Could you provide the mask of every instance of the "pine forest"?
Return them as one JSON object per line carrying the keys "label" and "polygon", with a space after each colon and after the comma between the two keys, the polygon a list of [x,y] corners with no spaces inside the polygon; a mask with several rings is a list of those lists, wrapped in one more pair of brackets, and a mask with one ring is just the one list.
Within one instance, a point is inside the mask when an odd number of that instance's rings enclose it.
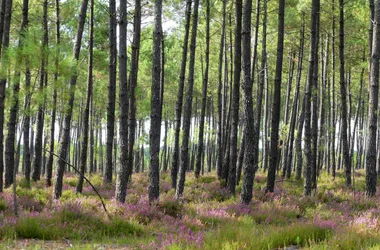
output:
{"label": "pine forest", "polygon": [[380,249],[380,142],[379,89],[380,67],[380,0],[54,0],[0,0],[0,249],[289,249]]}

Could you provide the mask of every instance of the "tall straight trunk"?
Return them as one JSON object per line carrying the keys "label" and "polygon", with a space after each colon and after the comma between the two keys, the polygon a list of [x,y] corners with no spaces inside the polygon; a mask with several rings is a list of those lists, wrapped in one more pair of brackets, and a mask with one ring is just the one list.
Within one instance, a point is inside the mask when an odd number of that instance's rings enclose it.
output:
{"label": "tall straight trunk", "polygon": [[65,162],[67,155],[68,148],[70,140],[70,131],[74,100],[75,96],[75,88],[77,80],[78,74],[77,69],[77,65],[81,48],[81,43],[84,26],[88,4],[88,0],[83,0],[81,4],[80,12],[79,14],[77,31],[73,49],[73,57],[75,61],[75,65],[73,68],[73,73],[70,79],[70,87],[69,85],[70,92],[70,96],[68,104],[64,118],[63,130],[60,142],[59,154],[59,158],[57,161],[57,165],[56,169],[54,186],[53,193],[53,199],[59,199],[62,194],[63,177],[66,163]]}
{"label": "tall straight trunk", "polygon": [[[335,8],[335,4],[334,0],[332,2],[332,14],[333,12],[331,28],[332,26],[331,43],[331,70],[332,74],[331,79],[331,83],[332,91],[331,89],[332,97],[331,111],[332,117],[331,115],[332,124],[335,124],[336,119],[336,115],[335,94],[335,13],[334,15]],[[331,152],[332,157],[331,168],[331,174],[333,178],[334,179],[335,179],[336,169],[336,152],[335,147],[336,127],[332,125]]]}
{"label": "tall straight trunk", "polygon": [[376,167],[376,146],[377,123],[378,101],[379,78],[379,74],[380,46],[380,0],[375,0],[375,6],[374,19],[372,20],[374,32],[373,35],[372,52],[370,60],[370,73],[369,96],[368,126],[367,148],[366,157],[366,197],[373,197],[376,193],[377,174]]}
{"label": "tall straight trunk", "polygon": [[[294,71],[294,67],[295,63],[294,60],[295,56],[295,52],[290,51],[289,54],[288,78],[287,83],[286,99],[285,104],[284,121],[284,125],[288,125],[289,116],[290,102],[290,98]],[[282,156],[282,177],[285,177],[287,172],[286,163],[288,155],[288,149],[289,139],[287,136],[283,143],[283,148],[284,148]]]}
{"label": "tall straight trunk", "polygon": [[[0,54],[2,58],[8,56],[3,52],[9,47],[9,40],[10,28],[12,13],[12,0],[2,0],[1,13],[1,21],[2,30],[0,30],[0,38],[1,42],[0,47]],[[4,104],[5,96],[6,92],[5,92],[7,80],[5,76],[4,78],[0,79],[0,191],[1,193],[3,188],[3,184],[4,158],[4,143],[3,145],[4,137],[3,131],[4,123]],[[13,174],[14,164],[10,165],[6,165],[5,174],[5,187],[9,187],[13,182]],[[9,156],[5,155],[5,158],[10,157],[15,157],[13,156]],[[7,162],[6,158],[4,162]]]}
{"label": "tall straight trunk", "polygon": [[158,199],[159,195],[159,161],[160,141],[161,119],[161,85],[161,58],[162,26],[162,0],[155,0],[154,7],[154,20],[153,43],[152,76],[151,98],[150,131],[150,155],[149,178],[149,184],[148,189],[149,201],[151,202]]}
{"label": "tall straight trunk", "polygon": [[217,164],[216,166],[218,178],[220,179],[222,178],[223,156],[223,99],[222,93],[223,83],[222,79],[223,69],[223,58],[225,43],[225,37],[226,15],[226,8],[227,0],[223,0],[222,15],[222,23],[220,41],[219,53],[218,64],[218,87],[217,91],[218,97],[218,116],[217,139]]}
{"label": "tall straight trunk", "polygon": [[166,113],[164,120],[164,136],[163,141],[164,139],[163,152],[161,158],[161,162],[162,170],[165,172],[167,172],[167,166],[166,162],[168,149],[167,143],[168,139],[168,120],[167,115]]}
{"label": "tall straight trunk", "polygon": [[305,156],[306,160],[305,171],[304,180],[305,178],[304,189],[304,194],[308,196],[311,195],[312,185],[312,167],[313,162],[312,157],[312,141],[311,120],[312,118],[311,111],[312,93],[314,90],[313,80],[316,61],[316,55],[318,51],[317,42],[318,15],[319,6],[320,4],[319,0],[312,0],[311,18],[310,29],[310,46],[309,63],[307,79],[305,95]]}
{"label": "tall straight trunk", "polygon": [[241,60],[242,52],[241,54],[242,26],[242,0],[235,0],[235,19],[234,56],[233,87],[232,91],[231,108],[231,130],[229,136],[230,136],[229,155],[230,153],[229,160],[228,189],[231,194],[235,194],[236,182],[236,173],[237,151],[238,118],[239,110],[240,89],[241,67]]}
{"label": "tall straight trunk", "polygon": [[280,115],[281,95],[282,66],[283,58],[284,34],[284,18],[285,4],[285,0],[279,0],[278,21],[278,34],[277,49],[276,68],[274,84],[274,92],[272,108],[272,116],[271,118],[272,122],[271,127],[271,139],[269,161],[269,163],[266,192],[273,192],[275,183],[276,172],[276,168],[278,163],[278,150],[279,128]]}
{"label": "tall straight trunk", "polygon": [[87,89],[86,100],[84,112],[83,117],[83,134],[81,138],[82,142],[81,143],[81,149],[79,169],[81,173],[78,177],[78,181],[76,189],[76,193],[82,193],[84,179],[84,175],[86,170],[88,146],[89,128],[90,106],[92,97],[93,79],[93,55],[94,33],[93,29],[94,25],[94,0],[90,0],[89,32],[88,51],[88,56]]}
{"label": "tall straight trunk", "polygon": [[245,127],[245,134],[241,135],[245,137],[245,145],[241,145],[245,147],[245,155],[243,163],[243,168],[242,189],[240,198],[240,202],[248,205],[252,198],[252,193],[255,170],[254,153],[257,151],[254,149],[255,145],[254,131],[255,127],[253,110],[252,99],[252,87],[253,83],[251,79],[251,61],[250,57],[251,23],[252,0],[245,0],[244,5],[242,27],[242,59],[243,81],[242,85],[243,95],[243,104]]}
{"label": "tall straight trunk", "polygon": [[313,67],[312,77],[311,108],[311,164],[311,172],[312,188],[316,190],[317,184],[316,182],[317,178],[317,155],[318,149],[317,151],[318,143],[318,67],[319,63],[318,56],[319,41],[320,11],[320,4],[318,4],[316,12],[317,14],[316,26],[315,33],[316,31],[315,38],[316,36],[315,43],[316,50],[314,54],[313,53],[314,58],[314,62]]}
{"label": "tall straight trunk", "polygon": [[[45,106],[43,102],[41,102],[38,107],[36,126],[35,148],[34,155],[34,160],[32,172],[32,180],[35,181],[40,180],[41,171],[43,142],[44,118],[44,110]],[[41,50],[40,74],[39,85],[39,92],[43,93],[44,86],[46,74],[47,55],[48,45],[48,33],[47,14],[48,2],[49,1],[45,0],[43,4],[43,19],[42,24],[44,32],[42,45]],[[45,95],[43,98],[45,103]]]}
{"label": "tall straight trunk", "polygon": [[116,29],[117,25],[116,16],[116,0],[109,0],[109,50],[108,83],[108,94],[107,117],[107,128],[106,151],[106,164],[103,179],[103,184],[111,183],[113,174],[113,145],[115,130],[115,121],[116,87],[116,74],[117,54]]}
{"label": "tall straight trunk", "polygon": [[[268,0],[264,0],[263,13],[264,17],[263,18],[263,23],[262,46],[262,50],[261,69],[259,73],[259,78],[258,76],[259,81],[257,85],[257,91],[256,112],[254,128],[254,144],[253,150],[254,164],[255,172],[258,168],[259,159],[259,150],[260,132],[261,122],[262,106],[264,90],[265,80],[266,58],[266,28],[267,10],[266,5]],[[260,0],[257,0],[256,5],[256,16],[255,37],[255,41],[253,51],[253,56],[251,77],[251,81],[254,82],[255,74],[255,69],[257,62],[257,51],[258,35],[260,18]],[[263,146],[265,144],[266,138],[263,142]]]}
{"label": "tall straight trunk", "polygon": [[344,47],[344,4],[343,0],[339,0],[340,10],[340,18],[339,25],[340,29],[339,36],[339,47],[340,69],[340,83],[341,103],[341,107],[342,127],[341,136],[344,164],[346,182],[346,186],[351,186],[351,163],[349,155],[349,150],[347,130],[348,130],[347,104],[346,83],[344,73],[345,68]]}
{"label": "tall straight trunk", "polygon": [[118,40],[119,48],[119,152],[118,165],[116,179],[116,184],[115,197],[118,202],[125,203],[126,192],[128,179],[127,175],[128,163],[128,112],[129,106],[128,93],[127,70],[127,60],[126,49],[127,43],[126,39],[127,35],[127,0],[121,0],[119,10],[119,42]]}
{"label": "tall straight trunk", "polygon": [[195,177],[198,178],[201,170],[201,165],[203,162],[201,157],[204,152],[204,128],[206,108],[207,96],[208,79],[209,73],[209,58],[210,36],[210,5],[209,0],[206,0],[206,38],[205,61],[205,67],[202,85],[202,99],[200,119],[198,139],[197,155],[196,160],[195,172]]}
{"label": "tall straight trunk", "polygon": [[[19,105],[20,74],[20,71],[16,68],[15,73],[12,97],[13,101],[11,102],[13,103],[10,109],[9,120],[7,126],[8,131],[8,135],[6,140],[5,151],[5,166],[15,166],[15,145],[17,125],[17,120]],[[22,49],[24,45],[25,33],[27,29],[28,23],[28,16],[29,0],[23,0],[21,29],[20,27],[19,37],[18,48]],[[21,55],[18,55],[16,66],[17,65],[21,64],[21,59],[22,61]],[[1,150],[1,154],[3,153]]]}
{"label": "tall straight trunk", "polygon": [[[31,164],[30,143],[30,116],[28,113],[24,115],[23,134],[23,165],[24,175],[27,182],[28,184],[30,181]],[[26,93],[24,99],[24,110],[29,111],[31,94],[30,93],[30,86],[31,76],[29,67],[27,66],[26,70],[25,71],[25,87]],[[1,179],[3,177],[1,176],[0,176]],[[1,180],[0,183],[1,185]]]}
{"label": "tall straight trunk", "polygon": [[[50,152],[53,152],[55,147],[54,141],[55,129],[56,116],[57,96],[57,86],[58,78],[59,56],[59,50],[57,49],[55,56],[55,66],[54,81],[52,101],[53,106],[52,109],[50,125],[50,143],[49,148]],[[55,0],[56,27],[56,44],[59,48],[60,40],[60,4],[59,0]],[[51,182],[53,166],[53,160],[54,154],[50,153],[48,157],[48,159],[46,167],[47,171],[46,172],[46,186],[51,186]]]}
{"label": "tall straight trunk", "polygon": [[188,80],[186,92],[186,100],[184,106],[184,114],[182,130],[183,130],[183,136],[181,148],[180,159],[179,171],[178,175],[178,179],[175,196],[178,200],[182,196],[184,188],[186,170],[188,169],[189,163],[189,137],[191,121],[193,89],[194,82],[195,60],[196,45],[196,41],[198,22],[198,16],[199,0],[194,0],[194,9],[192,21],[192,29],[190,43],[190,51]]}
{"label": "tall straight trunk", "polygon": [[129,84],[129,97],[128,95],[129,103],[129,115],[128,138],[128,144],[127,173],[127,180],[129,179],[132,173],[133,169],[133,160],[134,146],[136,130],[136,102],[135,91],[137,84],[138,71],[140,48],[141,26],[141,0],[135,0],[134,21],[134,28],[132,48],[130,71],[128,82]]}
{"label": "tall straight trunk", "polygon": [[95,161],[96,163],[95,154],[95,148],[96,146],[94,138],[94,121],[95,117],[94,106],[93,98],[91,98],[91,105],[90,103],[91,108],[90,112],[91,116],[90,125],[90,132],[89,130],[90,136],[90,144],[89,167],[89,173],[90,175],[95,172],[96,166]]}
{"label": "tall straight trunk", "polygon": [[[290,123],[288,136],[287,143],[285,152],[287,152],[285,156],[285,160],[283,164],[285,164],[284,168],[286,171],[286,178],[290,178],[291,174],[291,165],[293,157],[293,145],[295,130],[296,120],[296,116],[298,108],[299,98],[300,87],[302,72],[303,61],[304,47],[304,31],[305,27],[304,23],[304,19],[302,17],[302,21],[300,33],[300,37],[298,57],[297,70],[296,80],[296,84],[292,107]],[[302,135],[303,119],[298,121],[301,127],[298,127],[301,136]],[[302,163],[302,151],[300,159]],[[300,178],[300,174],[296,177]]]}
{"label": "tall straight trunk", "polygon": [[179,78],[178,87],[177,99],[175,109],[175,115],[174,136],[174,140],[173,155],[171,167],[171,187],[176,189],[177,185],[178,168],[179,154],[179,147],[181,123],[182,110],[183,102],[183,96],[185,79],[187,58],[188,45],[190,25],[191,15],[191,8],[192,0],[187,0],[186,3],[185,31],[183,44],[182,49],[181,62]]}

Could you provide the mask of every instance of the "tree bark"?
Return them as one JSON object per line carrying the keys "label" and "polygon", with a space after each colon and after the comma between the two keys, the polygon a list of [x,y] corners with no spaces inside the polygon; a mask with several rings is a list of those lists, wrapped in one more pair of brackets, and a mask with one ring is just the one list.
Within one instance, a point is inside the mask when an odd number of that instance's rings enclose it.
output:
{"label": "tree bark", "polygon": [[233,84],[231,106],[231,128],[229,136],[230,136],[229,155],[229,168],[228,181],[227,183],[228,189],[231,194],[235,194],[236,182],[236,173],[237,151],[238,118],[239,110],[240,89],[241,67],[241,60],[242,52],[241,54],[242,26],[242,0],[235,0],[235,31],[234,46],[234,59]]}
{"label": "tree bark", "polygon": [[305,178],[304,189],[304,194],[310,197],[312,186],[312,163],[313,165],[312,156],[312,142],[311,119],[311,101],[312,92],[314,91],[313,86],[313,81],[315,66],[316,62],[315,61],[316,57],[314,56],[318,53],[317,40],[318,16],[318,12],[320,3],[319,0],[312,0],[311,18],[310,27],[310,45],[309,64],[305,95],[305,154],[306,160],[305,171],[304,180]]}
{"label": "tree bark", "polygon": [[148,189],[149,201],[152,202],[158,199],[159,195],[159,161],[160,141],[161,119],[161,97],[160,85],[161,83],[161,57],[162,25],[162,0],[155,0],[154,7],[154,21],[153,42],[152,77],[151,98],[150,131],[150,155],[149,178],[149,184]]}
{"label": "tree bark", "polygon": [[176,189],[177,185],[178,166],[179,156],[179,141],[181,125],[181,121],[183,101],[183,97],[185,77],[186,71],[187,55],[189,35],[191,15],[191,8],[192,0],[187,0],[186,5],[185,31],[183,44],[182,49],[182,54],[180,70],[179,78],[177,99],[175,109],[174,142],[172,163],[171,166],[171,184],[172,188]]}
{"label": "tree bark", "polygon": [[[12,0],[2,0],[1,13],[1,18],[3,22],[0,23],[3,29],[0,32],[0,38],[1,42],[0,51],[1,57],[3,58],[7,56],[4,52],[9,46],[9,41],[10,27],[12,15]],[[0,192],[2,192],[3,184],[2,186],[3,177],[4,163],[3,159],[4,155],[2,152],[4,151],[4,146],[3,142],[4,138],[3,130],[4,122],[4,103],[5,97],[6,91],[5,93],[7,79],[3,77],[0,81],[0,185]],[[9,187],[13,182],[13,173],[14,165],[13,164],[9,165],[5,165],[5,187]],[[15,157],[13,156],[9,156],[5,155],[5,162],[8,162],[7,157]]]}
{"label": "tree bark", "polygon": [[108,86],[108,94],[107,117],[107,128],[106,151],[106,164],[103,179],[103,184],[112,183],[113,169],[113,145],[115,130],[115,124],[116,84],[116,74],[117,54],[116,29],[117,25],[116,16],[116,0],[109,0],[109,49]]}
{"label": "tree bark", "polygon": [[89,129],[90,106],[92,98],[93,80],[93,55],[94,33],[93,29],[94,25],[94,0],[90,0],[89,32],[88,51],[88,60],[87,85],[86,102],[83,117],[83,134],[81,138],[82,141],[81,144],[80,162],[79,167],[80,173],[78,177],[78,181],[76,189],[76,193],[82,193],[84,179],[84,175],[86,170],[87,160]]}
{"label": "tree bark", "polygon": [[206,39],[205,62],[205,67],[203,80],[202,87],[202,99],[200,119],[198,139],[197,156],[195,170],[195,177],[198,178],[201,170],[201,164],[203,163],[202,159],[203,159],[202,155],[204,152],[204,132],[206,107],[207,97],[208,79],[209,73],[209,58],[210,36],[210,4],[209,0],[206,0]]}
{"label": "tree bark", "polygon": [[346,83],[344,74],[345,72],[344,44],[344,5],[343,0],[339,0],[340,8],[340,20],[339,46],[340,70],[340,82],[341,104],[342,127],[341,136],[343,153],[344,165],[345,172],[346,186],[351,186],[351,163],[349,155],[348,134],[347,136],[348,125],[347,116]]}
{"label": "tree bark", "polygon": [[376,166],[376,144],[377,124],[378,100],[379,78],[379,74],[380,66],[379,68],[380,52],[380,0],[375,0],[375,6],[374,19],[372,20],[374,32],[373,35],[372,52],[370,60],[370,73],[369,96],[368,126],[368,130],[366,160],[366,196],[371,197],[375,196],[376,192],[377,175]]}
{"label": "tree bark", "polygon": [[279,124],[280,116],[281,94],[282,66],[283,58],[284,34],[284,18],[285,4],[285,0],[279,0],[278,21],[278,34],[277,49],[276,68],[274,84],[274,92],[272,110],[271,139],[269,160],[269,164],[267,180],[266,192],[273,192],[275,183],[276,172],[276,168],[278,163],[278,152]]}
{"label": "tree bark", "polygon": [[73,57],[75,61],[75,65],[73,69],[73,73],[70,79],[70,96],[68,104],[66,113],[64,116],[64,120],[62,136],[61,136],[59,152],[58,154],[59,156],[57,163],[53,193],[53,199],[59,199],[62,194],[63,177],[65,166],[66,165],[65,160],[67,156],[70,139],[70,131],[74,100],[75,96],[75,88],[77,80],[78,74],[77,69],[77,65],[81,48],[81,43],[84,26],[88,4],[88,0],[83,0],[81,4],[80,12],[78,20],[78,26],[75,40],[73,50]]}
{"label": "tree bark", "polygon": [[196,42],[197,31],[198,21],[198,16],[199,0],[194,0],[194,9],[192,21],[192,29],[190,45],[189,71],[186,95],[186,100],[184,106],[184,114],[182,130],[183,130],[183,136],[181,148],[180,161],[178,179],[175,196],[177,200],[182,196],[184,188],[185,179],[186,171],[189,166],[189,139],[191,121],[193,89],[194,81],[195,62]]}

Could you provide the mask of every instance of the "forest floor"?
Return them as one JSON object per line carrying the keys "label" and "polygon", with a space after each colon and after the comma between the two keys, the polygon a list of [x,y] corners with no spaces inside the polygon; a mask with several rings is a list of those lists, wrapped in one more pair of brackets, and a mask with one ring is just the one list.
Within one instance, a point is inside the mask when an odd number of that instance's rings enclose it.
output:
{"label": "forest floor", "polygon": [[[13,216],[12,188],[7,189],[0,196],[0,249],[164,249],[356,249],[380,249],[380,196],[369,199],[364,196],[365,179],[364,171],[355,171],[355,190],[345,187],[342,173],[338,173],[334,180],[323,172],[318,180],[318,187],[311,197],[303,196],[303,181],[277,179],[275,193],[264,194],[265,173],[258,173],[255,178],[253,198],[250,205],[239,204],[239,195],[231,196],[221,185],[214,174],[206,175],[195,180],[192,173],[188,174],[183,198],[180,202],[173,199],[174,190],[170,189],[170,174],[165,173],[161,174],[160,189],[161,196],[157,203],[150,205],[147,200],[147,191],[148,183],[147,174],[134,174],[131,182],[128,186],[126,204],[117,204],[114,199],[114,185],[103,186],[100,176],[94,175],[90,179],[105,200],[106,205],[110,218],[106,215],[95,192],[86,183],[81,196],[74,193],[77,180],[75,175],[69,173],[65,175],[63,196],[59,201],[52,200],[52,188],[44,188],[44,180],[33,183],[31,188],[26,186],[20,175],[17,186],[19,218]],[[236,194],[240,193],[239,185]]]}

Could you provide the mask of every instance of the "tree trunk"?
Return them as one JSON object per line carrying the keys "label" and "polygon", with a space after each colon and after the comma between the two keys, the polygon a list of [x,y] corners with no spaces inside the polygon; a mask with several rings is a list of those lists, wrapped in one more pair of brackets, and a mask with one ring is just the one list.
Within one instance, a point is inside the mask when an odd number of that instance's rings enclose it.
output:
{"label": "tree trunk", "polygon": [[152,73],[151,101],[150,130],[150,151],[149,182],[148,191],[149,197],[149,201],[152,202],[158,199],[159,195],[159,162],[160,140],[161,118],[161,97],[160,85],[161,83],[161,57],[162,25],[162,0],[155,0],[154,7],[154,23],[153,40],[153,44]]}
{"label": "tree trunk", "polygon": [[272,110],[271,139],[269,161],[269,163],[266,192],[273,192],[275,183],[276,172],[276,168],[278,163],[278,152],[279,124],[280,116],[281,94],[282,66],[283,58],[284,34],[284,18],[285,4],[285,0],[279,0],[278,21],[278,34],[277,49],[276,68],[274,84],[274,92]]}
{"label": "tree trunk", "polygon": [[235,0],[235,22],[234,55],[234,67],[233,76],[234,80],[232,92],[231,109],[231,128],[229,136],[230,136],[229,155],[230,153],[229,160],[228,189],[231,194],[235,194],[236,182],[236,173],[237,151],[237,145],[238,123],[239,108],[240,90],[241,66],[241,60],[242,52],[241,54],[242,26],[242,0]]}
{"label": "tree trunk", "polygon": [[222,15],[222,22],[219,53],[218,68],[218,88],[217,92],[218,96],[218,116],[217,139],[217,164],[216,166],[218,178],[220,179],[222,178],[223,156],[223,142],[224,144],[223,135],[223,99],[222,92],[223,84],[222,80],[223,68],[223,58],[225,43],[225,37],[226,15],[226,8],[227,0],[223,0]]}
{"label": "tree trunk", "polygon": [[304,190],[304,194],[308,196],[311,195],[312,183],[312,142],[311,119],[311,101],[312,92],[314,91],[313,86],[313,81],[315,66],[316,62],[315,61],[316,57],[314,56],[318,53],[317,40],[318,16],[318,12],[320,3],[319,0],[312,0],[311,18],[310,29],[310,45],[309,64],[305,95],[305,146],[306,166],[304,178],[305,179]]}
{"label": "tree trunk", "polygon": [[187,0],[186,5],[185,31],[182,51],[182,55],[180,71],[179,78],[177,99],[175,108],[174,143],[173,155],[171,167],[171,184],[172,188],[176,189],[177,183],[178,168],[179,154],[179,141],[181,124],[181,120],[183,101],[183,96],[185,77],[186,71],[187,55],[189,35],[190,25],[191,12],[191,8],[192,0]]}
{"label": "tree trunk", "polygon": [[[8,136],[6,140],[5,151],[5,166],[15,166],[15,145],[17,124],[17,120],[19,105],[19,100],[20,78],[20,71],[16,68],[15,73],[12,97],[13,98],[12,105],[10,109],[10,114],[7,129],[8,127]],[[29,0],[23,0],[22,15],[22,21],[19,36],[18,48],[22,49],[24,45],[25,34],[28,24],[28,16]],[[21,59],[22,61],[21,55],[18,55],[16,66],[17,65],[21,64]]]}
{"label": "tree trunk", "polygon": [[88,0],[83,0],[81,4],[80,14],[79,14],[77,31],[73,49],[73,56],[75,61],[75,65],[73,68],[73,73],[70,79],[70,96],[67,108],[67,111],[64,117],[63,131],[60,143],[59,156],[57,163],[53,193],[53,199],[59,199],[62,194],[63,177],[65,166],[66,165],[65,160],[67,156],[70,139],[70,131],[74,100],[75,96],[75,87],[77,80],[78,75],[77,74],[76,63],[78,63],[81,46],[81,42],[87,10]]}
{"label": "tree trunk", "polygon": [[[10,28],[12,13],[12,0],[2,0],[1,13],[2,13],[1,18],[3,22],[0,23],[3,29],[0,32],[0,37],[1,43],[0,50],[0,54],[2,58],[7,57],[7,55],[3,52],[8,48],[9,44],[9,40]],[[7,80],[5,76],[4,78],[0,79],[0,185],[0,192],[2,192],[3,185],[2,184],[3,179],[4,161],[3,162],[4,153],[3,155],[4,149],[4,143],[3,145],[4,137],[3,131],[4,121],[4,104],[5,96],[6,92],[5,92]],[[5,187],[9,187],[13,182],[13,174],[14,164],[10,165],[6,165],[5,174]],[[15,157],[13,156],[5,155],[5,162],[8,162],[7,157]]]}
{"label": "tree trunk", "polygon": [[184,188],[186,170],[188,169],[189,161],[189,137],[191,121],[192,102],[193,92],[194,79],[195,63],[196,41],[197,30],[198,22],[198,14],[199,0],[194,0],[194,9],[192,23],[192,29],[190,45],[190,50],[189,71],[187,88],[186,93],[186,100],[184,106],[184,110],[183,127],[182,125],[183,132],[183,136],[181,149],[179,171],[175,197],[178,199],[182,196]]}
{"label": "tree trunk", "polygon": [[245,127],[245,144],[241,146],[245,146],[245,154],[243,164],[243,169],[242,188],[240,202],[248,205],[252,198],[253,182],[254,181],[255,169],[254,155],[256,151],[254,139],[255,131],[255,127],[253,110],[252,99],[252,87],[253,83],[251,79],[251,61],[250,57],[251,53],[250,51],[251,29],[252,0],[245,0],[244,5],[242,27],[242,59],[243,81],[242,85],[243,95],[243,104]]}
{"label": "tree trunk", "polygon": [[209,0],[206,0],[206,39],[205,62],[205,67],[203,80],[202,87],[202,99],[200,119],[198,139],[197,155],[195,171],[195,177],[198,178],[200,173],[203,156],[202,158],[202,154],[204,153],[204,128],[206,108],[207,96],[208,79],[209,73],[209,58],[210,36],[210,5]]}
{"label": "tree trunk", "polygon": [[78,177],[78,181],[76,189],[76,193],[82,193],[84,179],[84,175],[86,170],[87,160],[88,144],[89,128],[90,106],[92,97],[93,79],[93,59],[94,29],[93,31],[94,23],[94,1],[90,0],[89,34],[88,49],[88,62],[87,89],[86,102],[83,117],[83,135],[81,138],[82,142],[81,143],[81,149],[79,169],[81,173]]}
{"label": "tree trunk", "polygon": [[375,196],[376,192],[377,175],[376,166],[376,143],[377,123],[378,101],[379,78],[379,74],[380,66],[379,68],[380,52],[380,0],[375,0],[375,6],[374,19],[372,20],[374,32],[373,35],[372,52],[370,60],[370,74],[369,97],[368,125],[367,149],[366,156],[366,196],[371,197]]}
{"label": "tree trunk", "polygon": [[134,21],[134,30],[132,48],[130,71],[128,82],[129,84],[129,97],[128,95],[129,103],[129,115],[128,138],[128,146],[127,171],[127,180],[130,178],[133,171],[133,160],[134,146],[136,130],[136,102],[135,91],[137,84],[138,71],[140,48],[141,26],[141,0],[135,0]]}
{"label": "tree trunk", "polygon": [[349,155],[348,134],[347,136],[348,124],[347,118],[346,83],[344,73],[345,62],[344,57],[344,5],[343,0],[339,0],[340,8],[340,20],[339,47],[340,69],[340,82],[341,104],[342,128],[342,136],[341,141],[342,139],[342,144],[345,173],[346,182],[346,186],[351,186],[351,163]]}
{"label": "tree trunk", "polygon": [[125,201],[128,178],[127,174],[128,168],[128,112],[129,106],[128,93],[127,70],[127,58],[126,51],[127,39],[126,41],[127,33],[127,0],[121,0],[119,10],[119,80],[119,150],[118,169],[117,167],[116,184],[115,197],[118,202],[124,203]]}
{"label": "tree trunk", "polygon": [[[293,156],[293,145],[295,130],[296,120],[296,116],[298,108],[300,87],[302,72],[303,59],[304,49],[304,31],[305,27],[304,24],[304,20],[302,17],[302,21],[300,33],[300,38],[298,58],[296,84],[292,107],[290,124],[288,137],[287,142],[287,149],[284,151],[287,152],[285,156],[284,167],[286,171],[286,178],[290,178],[291,174],[291,168]],[[302,124],[300,120],[299,122],[301,127],[302,128],[298,127],[301,136],[302,134],[303,120],[302,118]],[[302,160],[302,151],[300,151],[301,155],[300,159]],[[300,178],[300,171],[297,177]],[[303,110],[303,108],[300,109]],[[301,138],[300,139],[301,142]]]}
{"label": "tree trunk", "polygon": [[109,3],[109,50],[108,85],[108,94],[107,117],[107,128],[106,151],[106,164],[103,179],[103,184],[112,183],[113,169],[113,145],[115,130],[115,124],[116,84],[116,74],[117,54],[116,29],[117,25],[116,16],[116,0],[110,0]]}

